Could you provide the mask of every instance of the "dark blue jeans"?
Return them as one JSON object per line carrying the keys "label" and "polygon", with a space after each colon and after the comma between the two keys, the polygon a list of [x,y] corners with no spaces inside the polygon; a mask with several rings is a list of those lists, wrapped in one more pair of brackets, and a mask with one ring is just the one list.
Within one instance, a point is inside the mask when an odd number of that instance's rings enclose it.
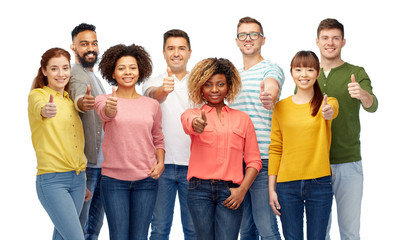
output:
{"label": "dark blue jeans", "polygon": [[156,201],[158,185],[156,180],[150,177],[137,181],[123,181],[108,177],[103,175],[101,181],[101,188],[102,200],[107,218],[110,236],[110,240],[146,240],[153,211]]}
{"label": "dark blue jeans", "polygon": [[280,217],[282,224],[284,238],[287,240],[303,240],[303,225],[304,207],[306,212],[307,232],[307,240],[323,240],[325,239],[328,222],[330,216],[333,197],[332,182],[331,176],[321,177],[322,178],[277,183],[276,188],[279,203],[281,207],[281,215]]}
{"label": "dark blue jeans", "polygon": [[83,206],[82,211],[79,218],[83,229],[84,230],[85,240],[97,240],[103,223],[104,213],[104,209],[101,200],[100,188],[101,174],[101,168],[86,168],[86,186],[91,192],[93,196],[89,201],[85,202]]}
{"label": "dark blue jeans", "polygon": [[238,185],[227,181],[209,180],[205,180],[194,178],[189,180],[189,186],[187,199],[190,213],[195,227],[197,238],[199,240],[235,240],[238,238],[238,234],[242,218],[243,208],[243,202],[236,211],[228,208],[223,205],[223,201],[227,199],[231,194],[229,188],[238,187]]}

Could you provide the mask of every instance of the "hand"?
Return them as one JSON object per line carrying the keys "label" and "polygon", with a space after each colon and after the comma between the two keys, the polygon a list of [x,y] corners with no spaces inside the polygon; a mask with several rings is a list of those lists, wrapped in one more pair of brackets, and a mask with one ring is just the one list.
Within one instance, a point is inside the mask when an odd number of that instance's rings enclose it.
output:
{"label": "hand", "polygon": [[85,202],[89,201],[92,197],[93,195],[92,194],[88,188],[86,188],[85,192],[85,196],[84,200]]}
{"label": "hand", "polygon": [[163,79],[163,83],[162,88],[163,86],[163,91],[167,94],[173,92],[174,88],[174,78],[172,76],[172,72],[170,68],[168,66],[167,69],[168,76]]}
{"label": "hand", "polygon": [[270,191],[269,194],[269,203],[274,213],[278,216],[280,216],[281,215],[280,210],[281,209],[280,204],[279,204],[277,195],[276,191]]}
{"label": "hand", "polygon": [[108,97],[106,101],[105,110],[105,112],[106,116],[111,118],[115,117],[115,116],[117,112],[117,100],[115,87],[112,87],[112,96]]}
{"label": "hand", "polygon": [[331,120],[333,117],[334,111],[332,107],[332,106],[327,103],[327,97],[328,99],[327,95],[325,95],[323,100],[322,109],[322,114],[325,120]]}
{"label": "hand", "polygon": [[205,110],[202,110],[201,112],[201,116],[193,119],[192,123],[192,127],[194,131],[200,134],[204,131],[205,126],[207,126],[207,120],[205,112]]}
{"label": "hand", "polygon": [[260,99],[262,104],[265,109],[270,110],[272,109],[273,105],[273,99],[272,94],[266,91],[265,90],[264,82],[263,80],[260,84]]}
{"label": "hand", "polygon": [[91,89],[90,85],[87,85],[87,90],[84,96],[78,100],[78,106],[82,111],[86,112],[90,110],[94,109],[95,101],[94,95],[93,97],[91,94]]}
{"label": "hand", "polygon": [[351,83],[348,84],[348,90],[351,97],[354,98],[361,100],[362,94],[363,89],[360,86],[358,82],[356,82],[354,74],[352,74],[351,77]]}
{"label": "hand", "polygon": [[56,116],[57,110],[56,104],[53,101],[53,96],[54,95],[50,94],[49,102],[41,109],[41,116],[45,118],[51,118]]}
{"label": "hand", "polygon": [[164,170],[165,167],[163,163],[158,163],[154,166],[153,166],[147,174],[154,179],[158,179]]}
{"label": "hand", "polygon": [[247,192],[240,187],[236,188],[230,188],[231,195],[224,201],[223,200],[223,205],[228,208],[234,210],[238,209],[242,202],[246,193]]}

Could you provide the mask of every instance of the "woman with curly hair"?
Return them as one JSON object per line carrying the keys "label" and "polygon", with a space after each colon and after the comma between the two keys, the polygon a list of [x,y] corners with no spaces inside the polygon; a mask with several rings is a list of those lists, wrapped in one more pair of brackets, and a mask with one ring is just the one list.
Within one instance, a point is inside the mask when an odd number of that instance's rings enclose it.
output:
{"label": "woman with curly hair", "polygon": [[[243,211],[243,198],[262,166],[260,155],[253,123],[248,115],[240,111],[230,108],[226,105],[225,100],[230,103],[234,100],[241,87],[241,81],[238,72],[232,63],[226,59],[209,58],[199,62],[190,73],[189,80],[189,98],[195,105],[203,104],[202,108],[188,109],[182,114],[181,119],[185,133],[191,136],[191,154],[187,178],[189,182],[188,204],[198,239],[224,239],[228,240],[237,239]],[[246,168],[244,173],[244,163]]]}
{"label": "woman with curly hair", "polygon": [[149,226],[156,200],[157,190],[158,185],[157,180],[164,169],[164,137],[161,129],[162,114],[159,104],[156,100],[142,96],[136,92],[135,85],[143,82],[149,77],[152,71],[152,63],[149,55],[142,47],[135,45],[126,46],[119,44],[108,49],[103,55],[99,68],[103,77],[112,85],[118,88],[112,87],[112,94],[97,96],[95,104],[95,108],[102,121],[105,133],[102,145],[104,160],[102,167],[101,191],[103,203],[109,227],[110,239],[114,240],[133,239],[147,239]]}
{"label": "woman with curly hair", "polygon": [[55,227],[53,234],[53,239],[64,239],[83,240],[84,236],[80,225],[79,216],[84,202],[86,185],[85,180],[85,170],[87,160],[84,153],[84,139],[82,123],[71,99],[68,94],[70,75],[70,55],[66,50],[59,48],[51,48],[44,53],[41,58],[41,64],[28,97],[28,112],[32,142],[37,156],[37,166],[36,187],[39,200],[51,219]]}

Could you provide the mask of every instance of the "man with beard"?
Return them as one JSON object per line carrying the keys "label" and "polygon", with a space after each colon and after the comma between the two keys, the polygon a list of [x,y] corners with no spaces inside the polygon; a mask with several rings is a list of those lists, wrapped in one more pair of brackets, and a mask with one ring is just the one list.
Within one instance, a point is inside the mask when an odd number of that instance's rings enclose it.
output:
{"label": "man with beard", "polygon": [[72,34],[72,41],[71,48],[74,53],[76,64],[71,68],[70,95],[75,104],[75,108],[79,111],[83,126],[85,141],[85,154],[88,160],[86,171],[87,183],[87,187],[93,195],[91,199],[85,202],[80,217],[80,221],[85,235],[85,239],[97,239],[103,223],[104,211],[100,198],[101,164],[104,160],[101,147],[103,136],[102,123],[98,115],[94,110],[95,97],[101,94],[105,94],[105,91],[100,81],[95,75],[93,71],[93,67],[97,61],[98,51],[98,43],[94,25],[82,23],[73,29]]}

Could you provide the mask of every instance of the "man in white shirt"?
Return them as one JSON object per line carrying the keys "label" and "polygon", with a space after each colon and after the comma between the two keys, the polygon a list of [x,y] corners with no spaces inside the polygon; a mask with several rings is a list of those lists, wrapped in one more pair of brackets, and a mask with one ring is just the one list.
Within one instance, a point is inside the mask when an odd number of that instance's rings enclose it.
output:
{"label": "man in white shirt", "polygon": [[157,199],[151,223],[151,240],[161,239],[159,240],[169,239],[169,236],[172,224],[175,200],[177,192],[179,197],[182,224],[185,240],[196,239],[194,228],[187,204],[187,196],[188,186],[187,175],[190,152],[190,138],[184,133],[180,119],[181,114],[188,108],[190,108],[187,89],[189,73],[186,68],[191,55],[190,41],[186,32],[176,29],[168,30],[164,35],[163,48],[163,54],[168,66],[166,72],[145,82],[142,87],[143,94],[159,101],[163,115],[162,124],[162,130],[165,137],[165,169],[159,179],[159,186]]}

